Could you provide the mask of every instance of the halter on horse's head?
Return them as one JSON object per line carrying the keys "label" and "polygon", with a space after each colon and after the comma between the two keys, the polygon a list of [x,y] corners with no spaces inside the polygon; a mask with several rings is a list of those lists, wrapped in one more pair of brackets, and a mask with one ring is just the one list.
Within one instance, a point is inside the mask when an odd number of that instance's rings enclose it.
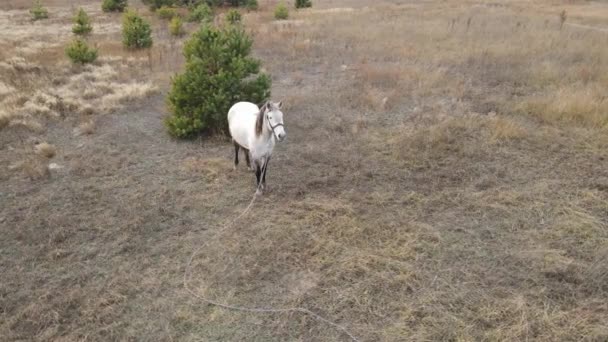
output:
{"label": "halter on horse's head", "polygon": [[283,141],[286,136],[283,121],[283,114],[280,109],[283,103],[281,102],[276,103],[269,101],[261,106],[258,120],[256,124],[256,132],[258,135],[262,133],[264,123],[266,123],[268,128],[279,142]]}

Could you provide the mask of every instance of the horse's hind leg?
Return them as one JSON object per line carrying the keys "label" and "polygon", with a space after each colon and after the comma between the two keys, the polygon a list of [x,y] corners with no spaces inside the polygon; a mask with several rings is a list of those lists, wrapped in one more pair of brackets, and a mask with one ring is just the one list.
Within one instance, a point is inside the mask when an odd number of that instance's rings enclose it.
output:
{"label": "horse's hind leg", "polygon": [[252,170],[251,166],[249,150],[244,148],[243,149],[245,152],[246,163],[249,170]]}
{"label": "horse's hind leg", "polygon": [[240,147],[238,143],[235,142],[237,141],[233,141],[235,149],[234,170],[235,168],[235,171],[237,167],[239,162],[238,156],[239,154],[239,149]]}

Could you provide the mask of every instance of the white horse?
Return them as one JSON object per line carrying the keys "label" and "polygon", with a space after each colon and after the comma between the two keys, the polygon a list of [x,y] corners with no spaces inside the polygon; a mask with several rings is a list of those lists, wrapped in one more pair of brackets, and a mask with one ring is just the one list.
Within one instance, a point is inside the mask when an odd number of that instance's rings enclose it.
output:
{"label": "white horse", "polygon": [[257,192],[258,196],[265,188],[266,182],[265,178],[269,163],[276,141],[282,142],[285,138],[286,134],[283,123],[283,114],[280,109],[283,102],[276,103],[268,101],[260,108],[255,104],[248,102],[238,102],[229,109],[228,116],[229,130],[234,144],[235,150],[234,168],[236,168],[239,162],[238,157],[240,148],[245,149],[247,165],[251,170],[250,157],[253,162],[253,170],[255,170],[257,185]]}

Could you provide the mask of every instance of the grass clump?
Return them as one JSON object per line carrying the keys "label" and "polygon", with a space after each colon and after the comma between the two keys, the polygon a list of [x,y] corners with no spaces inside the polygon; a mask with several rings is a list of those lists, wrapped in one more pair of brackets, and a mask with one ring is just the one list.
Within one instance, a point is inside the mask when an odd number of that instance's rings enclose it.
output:
{"label": "grass clump", "polygon": [[275,8],[274,15],[275,19],[280,20],[284,20],[288,19],[289,15],[289,12],[287,6],[286,7],[285,3],[282,2]]}
{"label": "grass clump", "polygon": [[43,6],[40,0],[36,0],[33,5],[34,6],[30,9],[30,13],[32,16],[32,20],[35,21],[48,18],[48,10],[44,7]]}
{"label": "grass clump", "polygon": [[87,43],[82,39],[78,38],[71,42],[67,47],[65,51],[67,55],[73,63],[78,64],[85,64],[94,62],[97,59],[98,53],[97,49],[89,47]]}
{"label": "grass clump", "polygon": [[123,12],[127,6],[128,5],[127,0],[104,0],[102,3],[102,10],[105,12]]}
{"label": "grass clump", "polygon": [[259,61],[250,57],[252,42],[251,38],[239,27],[231,26],[223,29],[205,25],[185,44],[184,53],[186,60],[186,69],[184,73],[178,75],[173,79],[172,88],[168,96],[168,104],[172,114],[167,118],[165,122],[171,135],[182,138],[190,137],[203,131],[214,133],[227,133],[228,124],[226,115],[231,105],[239,101],[250,101],[256,103],[266,100],[270,95],[270,79],[267,75],[259,73],[260,65]]}
{"label": "grass clump", "polygon": [[180,17],[178,16],[174,16],[169,23],[169,30],[171,34],[171,35],[176,36],[178,37],[183,35],[184,34],[183,23]]}
{"label": "grass clump", "polygon": [[73,29],[72,27],[72,32],[77,35],[87,35],[91,33],[93,29],[88,15],[81,7],[73,19],[74,23]]}
{"label": "grass clump", "polygon": [[56,154],[56,150],[55,146],[45,142],[38,144],[34,147],[35,152],[39,155],[43,156],[47,158],[53,158]]}
{"label": "grass clump", "polygon": [[234,10],[230,10],[226,15],[226,19],[229,23],[233,25],[238,23],[241,22],[242,18],[242,16],[239,11],[232,9]]}
{"label": "grass clump", "polygon": [[130,10],[124,14],[123,21],[122,36],[123,34],[123,43],[125,47],[138,49],[141,48],[147,48],[151,47],[153,43],[150,24],[134,11]]}

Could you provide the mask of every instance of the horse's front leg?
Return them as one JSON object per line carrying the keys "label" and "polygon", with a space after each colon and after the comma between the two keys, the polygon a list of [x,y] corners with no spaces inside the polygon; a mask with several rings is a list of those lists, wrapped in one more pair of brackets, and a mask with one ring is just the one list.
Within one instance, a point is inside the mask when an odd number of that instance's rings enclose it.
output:
{"label": "horse's front leg", "polygon": [[259,162],[258,161],[254,161],[255,172],[256,176],[256,194],[259,195],[262,193],[261,184],[260,186],[262,170]]}
{"label": "horse's front leg", "polygon": [[268,170],[270,159],[270,157],[266,157],[268,158],[265,158],[265,162],[263,167],[262,180],[262,189],[264,189],[265,191],[266,185],[266,175]]}

